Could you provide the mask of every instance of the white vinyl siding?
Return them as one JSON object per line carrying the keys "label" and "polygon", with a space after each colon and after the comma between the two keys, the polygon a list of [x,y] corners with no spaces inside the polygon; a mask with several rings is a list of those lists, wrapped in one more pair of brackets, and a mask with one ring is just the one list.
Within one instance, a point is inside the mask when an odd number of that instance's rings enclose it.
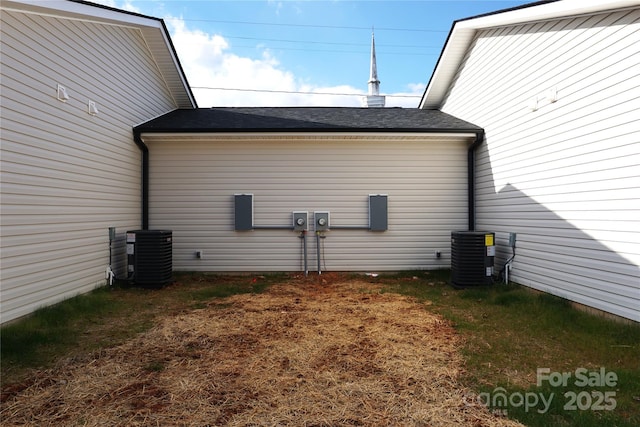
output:
{"label": "white vinyl siding", "polygon": [[[114,245],[114,266],[119,275],[126,274],[123,235],[127,229],[139,228],[141,219],[141,153],[133,141],[132,126],[175,108],[173,101],[139,31],[134,28],[2,10],[1,19],[2,60],[0,89],[2,98],[1,214],[2,323],[17,318],[38,308],[92,289],[105,283],[105,272],[109,262],[109,226],[116,226],[118,242]],[[65,86],[69,96],[67,103],[56,99],[57,83]],[[88,100],[96,102],[99,113],[94,116],[87,114]]]}
{"label": "white vinyl siding", "polygon": [[[518,232],[517,252],[511,277],[516,282],[630,319],[640,321],[640,65],[640,8],[615,12],[479,31],[441,110],[486,129],[486,141],[476,155],[476,188],[477,228],[497,232],[499,247],[498,267],[512,253],[506,247],[507,232]],[[557,102],[550,102],[547,96],[551,89],[557,90]],[[534,112],[529,107],[538,98],[538,109]]]}
{"label": "white vinyl siding", "polygon": [[[292,226],[292,211],[308,211],[311,224],[314,211],[330,211],[331,226],[368,226],[368,194],[388,194],[388,231],[331,229],[320,243],[324,256],[321,268],[334,271],[369,271],[444,268],[449,266],[450,231],[467,228],[467,207],[466,156],[469,138],[420,138],[408,140],[387,138],[349,137],[264,138],[257,136],[238,141],[210,140],[193,141],[188,138],[150,135],[145,139],[150,149],[150,228],[173,230],[174,269],[208,271],[302,271],[302,242],[297,233],[287,230],[234,231],[234,193],[250,193],[254,194],[254,226]],[[317,270],[315,233],[312,227],[307,235],[309,270]],[[196,250],[203,250],[203,260],[195,257]],[[442,251],[442,259],[435,258],[435,250]]]}

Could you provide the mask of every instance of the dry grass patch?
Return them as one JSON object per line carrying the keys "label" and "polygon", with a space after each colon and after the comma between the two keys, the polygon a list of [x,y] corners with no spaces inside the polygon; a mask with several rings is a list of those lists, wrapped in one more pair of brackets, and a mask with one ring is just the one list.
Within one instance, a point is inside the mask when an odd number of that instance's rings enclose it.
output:
{"label": "dry grass patch", "polygon": [[208,302],[205,307],[165,318],[151,330],[120,346],[99,351],[86,357],[66,361],[56,368],[39,373],[21,389],[5,395],[1,414],[4,425],[186,425],[250,425],[341,426],[345,425],[504,426],[519,424],[490,414],[485,407],[466,404],[470,391],[460,384],[462,359],[459,353],[460,341],[450,325],[411,298],[380,292],[375,284],[322,276],[306,280],[300,279],[271,287],[266,293],[237,295]]}

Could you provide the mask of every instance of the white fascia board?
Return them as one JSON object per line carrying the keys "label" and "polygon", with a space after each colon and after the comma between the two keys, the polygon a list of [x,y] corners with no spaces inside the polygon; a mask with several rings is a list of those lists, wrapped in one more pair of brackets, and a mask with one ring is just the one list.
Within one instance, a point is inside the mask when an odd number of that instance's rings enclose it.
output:
{"label": "white fascia board", "polygon": [[[195,97],[192,92],[189,84],[187,80],[174,47],[170,37],[169,31],[162,25],[160,32],[162,38],[172,59],[175,69],[181,84],[184,89],[185,89],[190,106],[187,107],[193,108],[197,108],[197,103]],[[176,103],[182,108],[186,108],[186,105],[182,105],[178,102]]]}
{"label": "white fascia board", "polygon": [[69,19],[75,19],[93,22],[108,23],[114,25],[133,27],[148,27],[162,29],[161,21],[158,19],[137,14],[132,14],[104,7],[98,4],[94,5],[74,2],[66,0],[51,0],[47,1],[37,0],[3,0],[0,6],[4,9],[39,14],[47,16],[62,16]]}
{"label": "white fascia board", "polygon": [[207,142],[218,141],[262,140],[266,141],[299,140],[373,140],[409,140],[422,141],[430,139],[449,139],[456,140],[467,139],[472,142],[478,135],[474,132],[367,132],[219,132],[143,132],[139,135],[144,142],[170,142],[190,140]]}
{"label": "white fascia board", "polygon": [[439,108],[462,61],[477,32],[484,29],[557,19],[566,17],[592,14],[612,10],[616,10],[640,6],[640,0],[563,0],[555,2],[519,8],[489,15],[455,21],[439,60],[418,108],[427,109]]}
{"label": "white fascia board", "polygon": [[487,15],[465,20],[461,20],[456,24],[461,28],[466,28],[481,29],[506,26],[532,22],[536,22],[572,16],[586,15],[610,10],[627,8],[636,6],[640,6],[640,0],[563,0],[535,6],[519,8],[501,13]]}
{"label": "white fascia board", "polygon": [[447,42],[442,52],[435,69],[419,105],[420,109],[439,109],[452,81],[476,33],[476,29],[459,29],[455,24],[451,31]]}

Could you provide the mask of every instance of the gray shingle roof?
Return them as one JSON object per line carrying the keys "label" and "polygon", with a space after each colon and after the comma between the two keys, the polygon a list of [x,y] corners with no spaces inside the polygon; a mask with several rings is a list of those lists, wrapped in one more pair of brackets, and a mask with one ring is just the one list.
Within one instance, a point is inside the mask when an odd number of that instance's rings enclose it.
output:
{"label": "gray shingle roof", "polygon": [[275,132],[279,131],[352,132],[479,132],[482,128],[437,110],[431,110],[396,108],[307,107],[227,107],[223,108],[178,109],[140,125],[135,128],[136,132],[144,133],[173,132],[183,133],[202,132]]}

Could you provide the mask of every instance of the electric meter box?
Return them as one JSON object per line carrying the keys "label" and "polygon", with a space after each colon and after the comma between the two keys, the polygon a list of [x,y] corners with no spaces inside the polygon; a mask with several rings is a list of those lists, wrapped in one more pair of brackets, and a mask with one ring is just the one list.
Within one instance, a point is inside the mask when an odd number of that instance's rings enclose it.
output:
{"label": "electric meter box", "polygon": [[253,194],[234,194],[234,226],[236,231],[242,231],[253,230],[254,226],[253,221]]}
{"label": "electric meter box", "polygon": [[293,227],[294,231],[300,231],[298,232],[304,231],[308,229],[308,211],[293,211],[292,213]]}
{"label": "electric meter box", "polygon": [[387,195],[381,194],[369,194],[369,229],[372,231],[386,231],[388,227]]}
{"label": "electric meter box", "polygon": [[330,227],[330,213],[327,211],[314,211],[314,217],[315,231],[327,231]]}

